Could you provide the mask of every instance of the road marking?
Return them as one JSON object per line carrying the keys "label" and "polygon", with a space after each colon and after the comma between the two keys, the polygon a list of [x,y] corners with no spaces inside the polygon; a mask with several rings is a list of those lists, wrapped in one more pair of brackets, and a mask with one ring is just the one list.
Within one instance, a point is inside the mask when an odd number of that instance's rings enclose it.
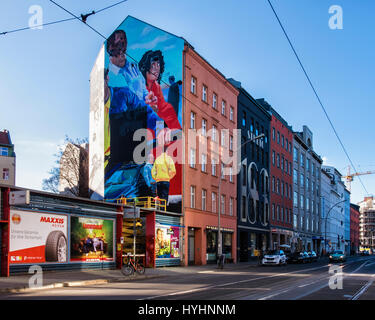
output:
{"label": "road marking", "polygon": [[260,277],[251,279],[247,279],[233,282],[216,285],[214,285],[206,287],[198,288],[186,291],[179,291],[171,293],[143,298],[137,299],[140,300],[147,300],[159,298],[163,297],[181,295],[186,293],[190,293],[202,291],[212,289],[218,287],[222,287],[241,283],[245,282],[249,282],[270,278],[282,276],[286,276],[303,272],[315,270],[328,267],[325,264],[324,266],[316,267],[292,272],[284,273],[280,273],[273,275]]}
{"label": "road marking", "polygon": [[371,280],[358,291],[351,299],[352,300],[358,300],[359,297],[365,293],[372,284],[374,281],[374,275],[373,275]]}

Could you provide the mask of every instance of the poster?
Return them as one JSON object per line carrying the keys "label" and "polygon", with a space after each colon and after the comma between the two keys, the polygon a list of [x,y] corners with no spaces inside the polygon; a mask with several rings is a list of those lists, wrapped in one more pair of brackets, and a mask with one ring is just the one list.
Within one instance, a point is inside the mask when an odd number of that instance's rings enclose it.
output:
{"label": "poster", "polygon": [[179,227],[169,226],[157,225],[155,232],[155,252],[156,258],[179,258],[180,256]]}
{"label": "poster", "polygon": [[181,212],[182,198],[182,75],[184,40],[132,17],[128,16],[124,21],[110,36],[105,43],[104,90],[104,164],[105,177],[104,196],[107,201],[115,201],[119,198],[157,197],[166,201],[168,211]]}
{"label": "poster", "polygon": [[11,210],[10,215],[10,241],[9,258],[11,264],[56,262],[58,263],[67,262],[67,216],[46,213],[22,211],[18,210]]}
{"label": "poster", "polygon": [[113,261],[114,255],[113,237],[114,233],[114,221],[112,220],[71,216],[71,261],[95,262],[108,261]]}

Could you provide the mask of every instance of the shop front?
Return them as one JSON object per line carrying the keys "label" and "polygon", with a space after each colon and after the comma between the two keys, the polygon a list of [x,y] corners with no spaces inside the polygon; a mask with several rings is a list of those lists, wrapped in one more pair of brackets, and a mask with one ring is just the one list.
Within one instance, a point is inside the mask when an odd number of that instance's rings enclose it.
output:
{"label": "shop front", "polygon": [[271,243],[272,239],[270,235],[270,230],[250,229],[240,226],[238,227],[239,241],[239,256],[241,262],[245,262],[258,257],[265,251],[271,247]]}
{"label": "shop front", "polygon": [[[218,227],[212,226],[206,226],[206,258],[207,264],[212,264],[217,263],[218,253]],[[227,262],[233,262],[233,257],[232,253],[233,245],[233,240],[234,230],[226,228],[221,228],[222,246],[222,252],[225,256]]]}

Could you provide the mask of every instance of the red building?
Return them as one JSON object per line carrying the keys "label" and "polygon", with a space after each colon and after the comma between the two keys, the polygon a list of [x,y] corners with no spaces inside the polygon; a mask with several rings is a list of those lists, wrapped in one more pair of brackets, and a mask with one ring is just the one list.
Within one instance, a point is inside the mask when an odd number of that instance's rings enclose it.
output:
{"label": "red building", "polygon": [[272,115],[270,129],[270,180],[271,184],[270,197],[271,210],[270,211],[270,220],[271,246],[275,249],[284,244],[290,245],[293,237],[293,219],[292,186],[293,182],[292,171],[292,162],[293,164],[292,152],[293,132],[291,126],[263,99],[257,99]]}
{"label": "red building", "polygon": [[359,210],[360,206],[351,203],[350,206],[350,230],[351,254],[356,254],[359,250],[359,217],[360,213]]}

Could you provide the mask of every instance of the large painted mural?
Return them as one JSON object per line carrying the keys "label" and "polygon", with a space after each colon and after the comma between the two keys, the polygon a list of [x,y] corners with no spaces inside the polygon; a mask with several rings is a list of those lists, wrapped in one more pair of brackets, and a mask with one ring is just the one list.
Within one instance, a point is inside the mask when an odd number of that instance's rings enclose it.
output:
{"label": "large painted mural", "polygon": [[104,198],[108,201],[114,201],[120,197],[132,198],[149,196],[167,200],[167,211],[181,212],[182,196],[182,169],[181,165],[182,127],[182,73],[184,40],[129,16],[110,36],[104,44],[104,179]]}

